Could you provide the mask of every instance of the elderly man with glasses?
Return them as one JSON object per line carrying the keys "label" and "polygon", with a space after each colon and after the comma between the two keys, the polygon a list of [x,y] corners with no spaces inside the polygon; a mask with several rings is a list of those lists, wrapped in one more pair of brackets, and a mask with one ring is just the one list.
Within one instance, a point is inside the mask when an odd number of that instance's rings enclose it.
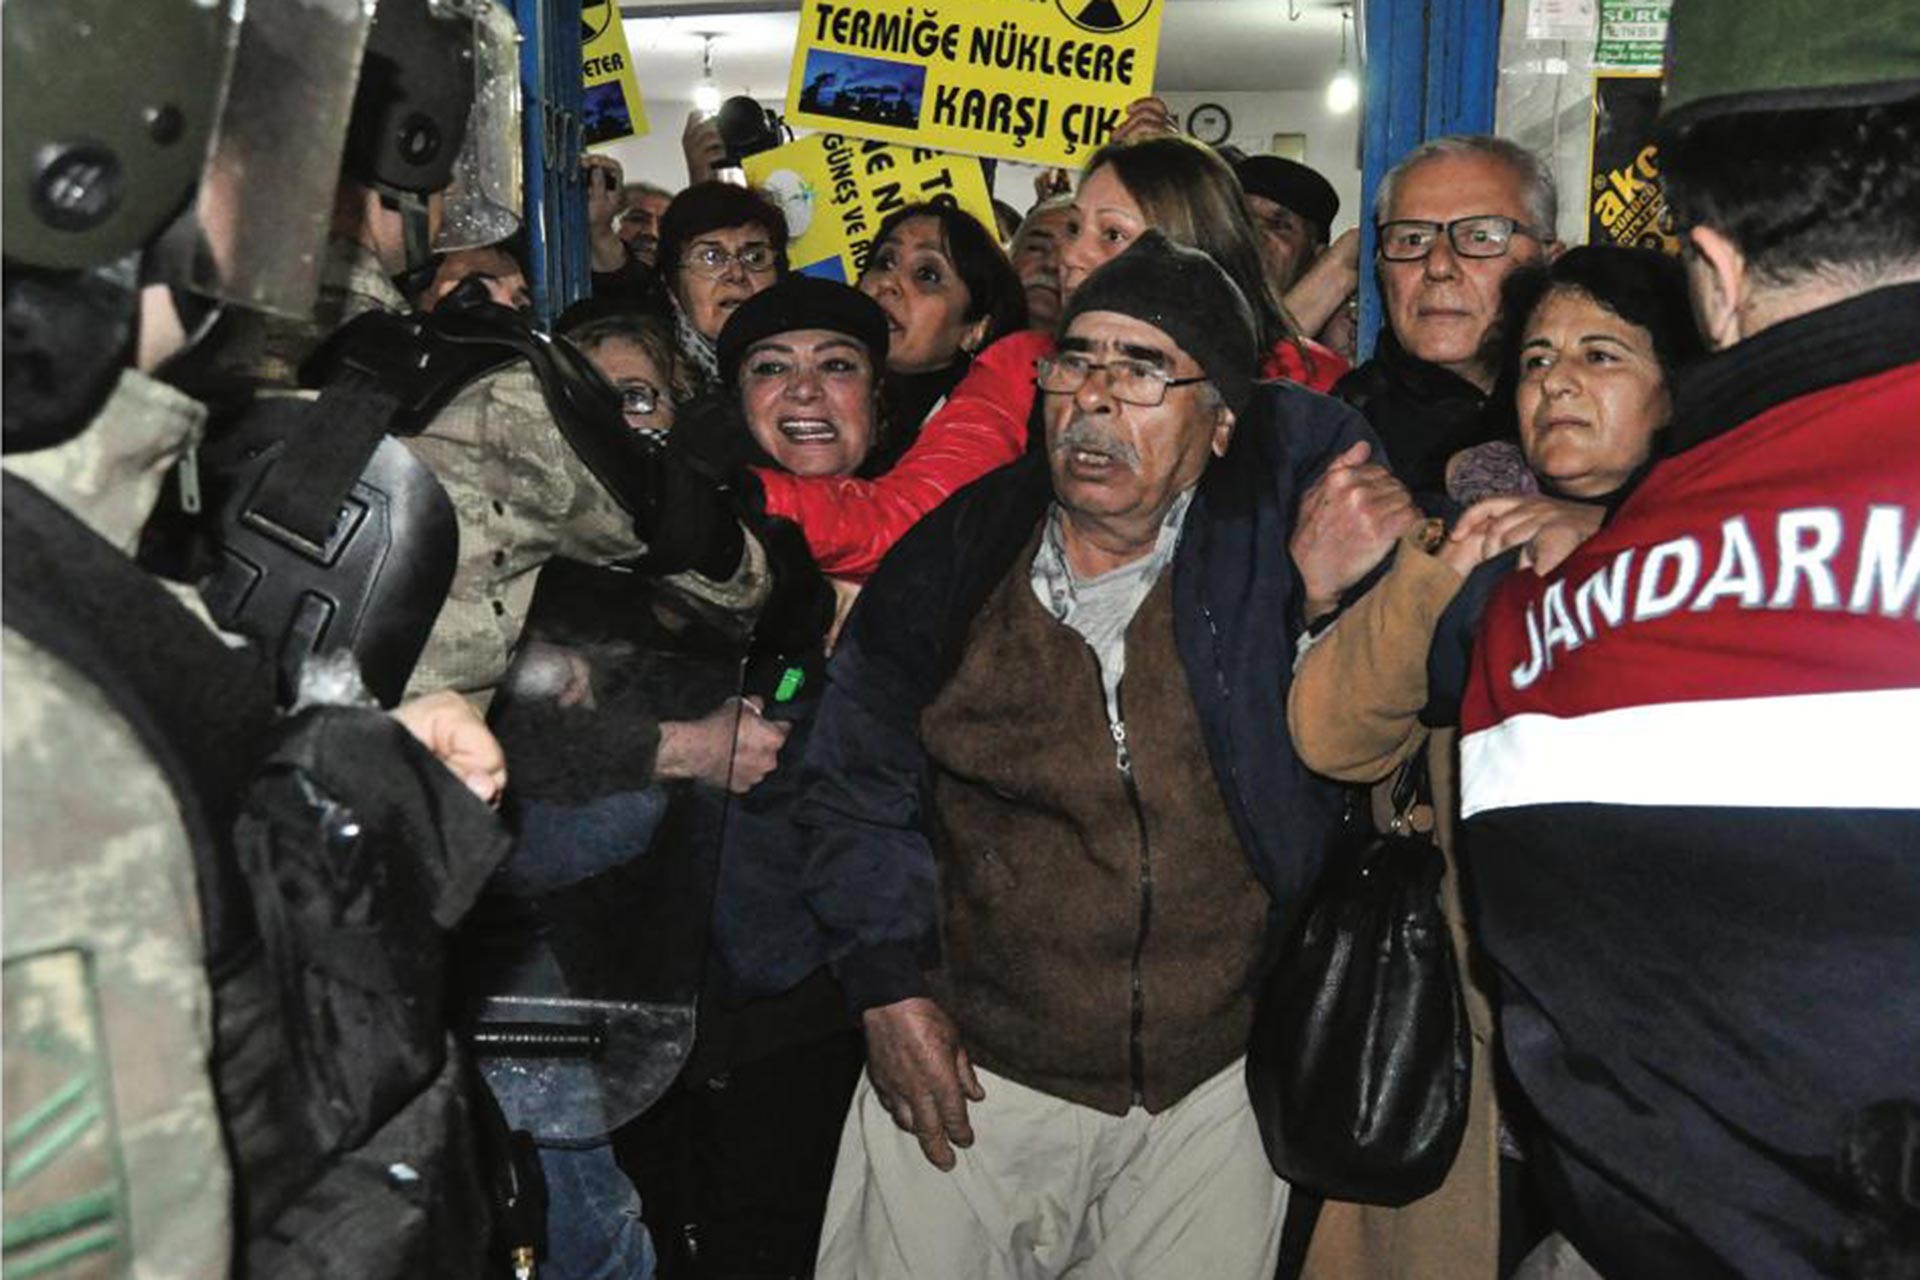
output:
{"label": "elderly man with glasses", "polygon": [[1430,507],[1444,491],[1446,461],[1461,449],[1511,434],[1511,397],[1495,395],[1501,288],[1515,269],[1556,256],[1556,196],[1551,174],[1534,154],[1502,138],[1455,135],[1430,141],[1413,151],[1386,175],[1376,197],[1377,267],[1388,323],[1374,356],[1344,378],[1334,391],[1361,410],[1385,442],[1395,473]]}
{"label": "elderly man with glasses", "polygon": [[1250,1276],[1273,1273],[1287,1195],[1264,1156],[1242,1077],[1256,970],[1266,948],[1289,928],[1318,872],[1340,797],[1297,765],[1283,724],[1286,689],[1301,618],[1345,588],[1337,566],[1289,547],[1300,496],[1332,460],[1372,437],[1350,409],[1287,382],[1254,383],[1258,360],[1251,309],[1216,262],[1151,230],[1075,290],[1057,353],[1038,364],[1046,447],[973,485],[930,514],[878,569],[842,637],[806,758],[799,822],[809,830],[808,904],[832,937],[836,970],[867,1034],[868,1066],[844,1129],[818,1274],[1006,1278],[1035,1275]]}

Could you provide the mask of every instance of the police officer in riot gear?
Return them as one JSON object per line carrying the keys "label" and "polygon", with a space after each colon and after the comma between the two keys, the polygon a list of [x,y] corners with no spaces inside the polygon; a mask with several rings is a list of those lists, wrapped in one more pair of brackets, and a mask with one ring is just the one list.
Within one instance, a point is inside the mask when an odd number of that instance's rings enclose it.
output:
{"label": "police officer in riot gear", "polygon": [[[170,465],[197,441],[206,411],[158,376],[224,299],[293,311],[310,303],[318,235],[304,241],[270,192],[240,179],[290,155],[293,185],[317,172],[330,187],[367,21],[358,2],[247,6],[179,0],[128,7],[91,0],[13,0],[4,26],[6,398],[4,713],[5,1014],[9,1272],[82,1256],[149,1275],[471,1276],[481,1269],[488,1214],[474,1155],[464,1068],[440,1021],[441,937],[506,851],[503,833],[471,791],[496,795],[503,780],[497,745],[457,698],[411,704],[400,720],[341,704],[277,718],[268,656],[231,645],[129,558]],[[349,664],[307,689],[310,702],[344,702],[357,682]]]}
{"label": "police officer in riot gear", "polygon": [[[284,692],[308,654],[332,648],[353,650],[372,691],[388,705],[400,698],[453,578],[458,532],[454,508],[432,472],[394,438],[418,431],[462,383],[507,357],[471,348],[428,347],[418,326],[382,329],[327,360],[319,398],[245,398],[238,413],[223,416],[205,458],[208,500],[217,521],[218,558],[195,572],[216,619],[278,653]],[[300,367],[332,330],[361,316],[398,317],[409,309],[395,278],[430,268],[431,253],[489,243],[511,234],[518,222],[520,144],[515,36],[511,19],[493,0],[385,0],[376,10],[346,131],[342,172],[310,199],[327,217],[317,307],[301,317],[238,316],[213,336],[205,377],[218,397],[235,383],[292,388]]]}
{"label": "police officer in riot gear", "polygon": [[[539,571],[555,559],[630,566],[627,610],[649,612],[655,582],[677,603],[674,637],[702,655],[720,692],[696,709],[683,704],[695,692],[680,679],[641,711],[713,711],[739,683],[737,645],[756,629],[782,651],[816,649],[832,614],[832,597],[797,539],[763,529],[724,492],[628,431],[612,388],[572,346],[535,332],[523,317],[493,306],[414,316],[392,278],[424,247],[443,250],[463,228],[499,237],[510,228],[484,220],[507,205],[486,142],[519,131],[488,126],[478,100],[455,163],[444,178],[410,162],[409,126],[438,99],[431,88],[413,89],[414,64],[397,56],[376,94],[363,87],[336,199],[321,302],[352,319],[329,335],[317,325],[283,326],[253,348],[255,377],[278,382],[291,370],[318,398],[273,397],[203,451],[208,507],[219,515],[221,560],[202,590],[216,617],[277,656],[288,685],[311,652],[352,650],[382,701],[446,686],[488,703],[519,645]],[[596,999],[601,1064],[653,1063],[648,1070],[593,1095],[596,1117],[538,1112],[537,1133],[585,1143],[663,1088],[685,1053],[704,934],[682,947],[649,934],[650,949],[695,968],[691,980],[670,965],[657,983],[639,983],[631,966],[601,984],[597,930],[554,921],[546,929],[576,944],[564,967],[568,999]],[[703,930],[713,875],[711,858],[691,863],[664,889],[643,877],[574,900],[674,899]],[[512,44],[486,42],[484,30],[471,55],[479,68]],[[379,48],[392,0],[383,0],[371,47]],[[601,777],[613,797],[631,781],[617,772]],[[482,86],[512,77],[504,68],[475,74]],[[571,1033],[545,1026],[533,1037],[545,1045]],[[602,721],[632,709],[603,701]],[[541,752],[539,735],[513,739]],[[503,1021],[498,1001],[481,1016]]]}

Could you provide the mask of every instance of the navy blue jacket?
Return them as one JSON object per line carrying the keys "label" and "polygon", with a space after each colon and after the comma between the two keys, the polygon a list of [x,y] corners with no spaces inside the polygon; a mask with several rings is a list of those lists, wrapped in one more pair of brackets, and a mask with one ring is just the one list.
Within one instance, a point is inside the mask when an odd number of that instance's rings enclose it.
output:
{"label": "navy blue jacket", "polygon": [[[956,669],[974,617],[1034,536],[1053,496],[1044,457],[1036,453],[976,481],[924,518],[898,543],[865,589],[840,641],[805,759],[797,818],[810,839],[804,889],[853,1008],[863,1009],[926,993],[921,967],[938,963],[935,858],[922,826],[926,761],[917,730],[921,714]],[[1317,877],[1341,813],[1340,791],[1297,761],[1285,728],[1285,705],[1304,597],[1288,546],[1298,501],[1334,457],[1362,438],[1381,449],[1363,418],[1344,404],[1287,382],[1258,385],[1225,457],[1214,460],[1200,481],[1172,564],[1176,642],[1219,785],[1245,853],[1274,902],[1268,943],[1285,934]]]}

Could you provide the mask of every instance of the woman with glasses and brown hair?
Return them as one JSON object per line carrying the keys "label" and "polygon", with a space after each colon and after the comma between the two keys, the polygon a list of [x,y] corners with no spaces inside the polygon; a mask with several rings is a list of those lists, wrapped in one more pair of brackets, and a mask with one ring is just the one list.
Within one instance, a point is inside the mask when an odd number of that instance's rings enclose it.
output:
{"label": "woman with glasses and brown hair", "polygon": [[[1011,335],[982,351],[942,408],[927,421],[914,445],[886,475],[875,479],[808,479],[759,472],[767,512],[799,523],[823,572],[858,582],[869,576],[895,541],[924,514],[974,479],[1020,457],[1028,449],[1029,423],[1036,402],[1035,361],[1054,352],[1054,336],[1029,330]],[[1061,251],[1061,289],[1067,300],[1095,266],[1117,255],[1150,226],[1213,257],[1253,304],[1263,352],[1262,376],[1290,376],[1320,391],[1346,371],[1338,356],[1299,337],[1265,283],[1258,243],[1231,169],[1213,151],[1183,136],[1160,136],[1110,145],[1095,153],[1082,177]]]}
{"label": "woman with glasses and brown hair", "polygon": [[754,191],[727,183],[706,181],[680,191],[662,216],[657,261],[668,293],[677,344],[691,366],[695,393],[708,388],[719,379],[715,343],[727,320],[741,303],[768,287],[787,272],[788,228],[780,210]]}
{"label": "woman with glasses and brown hair", "polygon": [[667,322],[659,316],[623,311],[604,313],[570,326],[564,316],[558,328],[612,384],[621,397],[622,416],[628,427],[661,443],[674,424],[677,406],[693,397],[693,384],[688,362],[681,356]]}

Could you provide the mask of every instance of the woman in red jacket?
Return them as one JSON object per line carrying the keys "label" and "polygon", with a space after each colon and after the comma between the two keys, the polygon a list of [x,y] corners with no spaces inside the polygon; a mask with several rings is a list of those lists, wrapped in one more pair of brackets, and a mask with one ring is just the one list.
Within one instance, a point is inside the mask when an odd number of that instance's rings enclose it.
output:
{"label": "woman in red jacket", "polygon": [[[928,420],[914,445],[887,474],[872,480],[807,478],[760,472],[767,513],[797,522],[823,572],[838,578],[864,582],[894,542],[924,514],[974,479],[1019,457],[1028,448],[1028,421],[1035,400],[1034,361],[1054,351],[1053,335],[1029,331],[1005,337],[982,352],[939,412]],[[1149,226],[1208,253],[1221,263],[1253,305],[1268,353],[1262,372],[1326,391],[1348,367],[1336,354],[1302,337],[1266,285],[1256,236],[1231,169],[1211,149],[1182,136],[1160,136],[1106,146],[1093,156],[1082,176],[1061,240],[1061,285],[1065,297],[1097,266],[1116,255]]]}
{"label": "woman in red jacket", "polygon": [[881,224],[857,288],[878,303],[888,318],[890,342],[883,386],[886,428],[881,444],[863,472],[870,477],[882,473],[907,452],[927,422],[966,375],[976,354],[1006,335],[1024,330],[1028,322],[1024,289],[1008,257],[989,229],[960,207],[927,202],[907,205],[892,212]]}

